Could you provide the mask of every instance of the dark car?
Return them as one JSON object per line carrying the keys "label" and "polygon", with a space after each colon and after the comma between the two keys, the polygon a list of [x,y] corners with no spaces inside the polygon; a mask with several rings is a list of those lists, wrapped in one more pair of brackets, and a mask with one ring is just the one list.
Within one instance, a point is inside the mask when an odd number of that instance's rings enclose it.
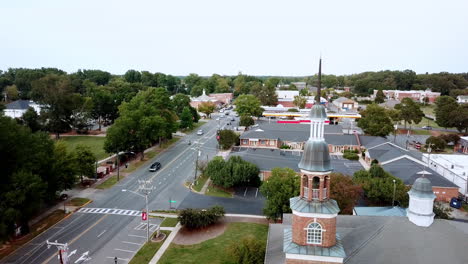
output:
{"label": "dark car", "polygon": [[432,130],[432,127],[430,126],[423,126],[422,129],[431,130]]}
{"label": "dark car", "polygon": [[151,165],[149,170],[150,172],[154,172],[160,169],[161,168],[161,164],[160,162],[156,162]]}

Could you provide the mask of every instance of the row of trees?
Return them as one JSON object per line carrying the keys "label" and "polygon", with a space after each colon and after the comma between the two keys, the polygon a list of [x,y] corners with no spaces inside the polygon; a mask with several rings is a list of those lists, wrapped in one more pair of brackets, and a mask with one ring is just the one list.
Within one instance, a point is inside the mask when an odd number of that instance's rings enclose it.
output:
{"label": "row of trees", "polygon": [[249,162],[245,161],[241,158],[237,156],[232,156],[226,161],[221,157],[216,157],[207,164],[204,174],[210,178],[214,184],[225,188],[229,188],[237,186],[260,186],[259,171],[257,166]]}
{"label": "row of trees", "polygon": [[80,176],[93,176],[95,172],[95,163],[96,159],[88,147],[79,145],[74,152],[68,151],[64,142],[51,140],[48,134],[41,132],[33,132],[28,128],[19,124],[14,120],[4,116],[0,116],[0,129],[2,135],[0,139],[0,166],[2,170],[2,177],[0,177],[0,230],[0,238],[5,238],[13,233],[15,228],[20,226],[23,234],[29,232],[28,222],[44,205],[53,203],[61,191],[72,188]]}
{"label": "row of trees", "polygon": [[436,122],[439,126],[447,128],[448,127],[453,127],[457,128],[460,132],[465,131],[463,132],[468,133],[468,104],[458,104],[455,99],[449,96],[442,96],[437,98],[435,104],[436,105],[435,112]]}

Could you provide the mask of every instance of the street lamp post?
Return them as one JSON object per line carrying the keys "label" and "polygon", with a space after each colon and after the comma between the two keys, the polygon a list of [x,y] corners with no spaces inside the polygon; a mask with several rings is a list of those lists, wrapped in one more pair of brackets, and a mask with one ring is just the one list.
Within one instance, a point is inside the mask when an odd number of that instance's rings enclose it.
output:
{"label": "street lamp post", "polygon": [[[144,197],[145,199],[146,214],[147,214],[146,218],[147,226],[147,242],[151,241],[150,240],[149,227],[149,219],[148,200],[148,195],[151,191],[153,189],[152,185],[151,187],[147,187],[146,184],[148,184],[149,181],[139,181],[140,185],[141,184],[139,189],[143,191],[144,195],[134,191],[125,189],[122,189],[122,192],[127,192],[127,191],[139,196]],[[159,234],[159,229],[158,231],[158,236]]]}
{"label": "street lamp post", "polygon": [[194,179],[193,184],[196,184],[197,175],[198,165],[198,159],[201,154],[200,148],[198,147],[197,146],[196,160],[195,164],[195,168]]}
{"label": "street lamp post", "polygon": [[396,181],[397,180],[393,179],[394,188],[393,192],[392,207],[394,206],[395,197],[396,187]]}

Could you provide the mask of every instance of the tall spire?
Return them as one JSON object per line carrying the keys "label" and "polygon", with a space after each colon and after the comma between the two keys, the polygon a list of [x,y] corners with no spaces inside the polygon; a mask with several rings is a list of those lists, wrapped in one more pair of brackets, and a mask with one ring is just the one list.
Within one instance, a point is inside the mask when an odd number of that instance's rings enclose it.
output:
{"label": "tall spire", "polygon": [[321,58],[320,56],[319,63],[318,80],[317,92],[316,101],[317,104],[320,104],[321,100],[320,101],[321,95]]}

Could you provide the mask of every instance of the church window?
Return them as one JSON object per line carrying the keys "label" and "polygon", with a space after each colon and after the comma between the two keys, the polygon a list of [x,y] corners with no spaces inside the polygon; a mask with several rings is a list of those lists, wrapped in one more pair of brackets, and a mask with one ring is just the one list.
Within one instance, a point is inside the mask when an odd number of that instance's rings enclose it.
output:
{"label": "church window", "polygon": [[321,244],[322,242],[322,231],[323,233],[322,227],[320,224],[315,222],[316,223],[311,223],[307,228],[307,243],[310,244]]}

